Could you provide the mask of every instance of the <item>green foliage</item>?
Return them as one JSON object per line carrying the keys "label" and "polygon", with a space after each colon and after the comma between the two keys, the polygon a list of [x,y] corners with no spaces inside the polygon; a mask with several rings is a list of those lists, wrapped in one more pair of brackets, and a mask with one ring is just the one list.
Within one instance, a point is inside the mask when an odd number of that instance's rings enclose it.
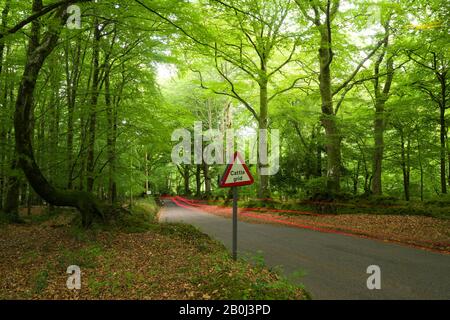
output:
{"label": "green foliage", "polygon": [[121,214],[115,223],[114,223],[119,229],[128,233],[135,233],[144,232],[151,229],[156,221],[156,215],[159,210],[159,206],[158,206],[153,198],[147,198],[136,203],[129,214]]}
{"label": "green foliage", "polygon": [[220,248],[222,249],[224,247],[218,242],[213,240],[207,235],[202,232],[197,228],[191,225],[184,224],[180,223],[160,223],[152,226],[152,230],[163,235],[169,235],[181,241],[189,243],[196,248],[201,252],[213,252]]}
{"label": "green foliage", "polygon": [[[394,2],[390,1],[342,2],[330,21],[333,58],[330,65],[333,109],[340,139],[340,192],[331,193],[326,180],[330,177],[329,136],[324,128],[323,95],[318,79],[320,68],[317,52],[320,45],[320,30],[326,26],[313,18],[315,5],[322,12],[327,1],[296,2],[285,0],[260,2],[252,0],[230,0],[226,4],[215,1],[149,1],[144,5],[128,0],[117,3],[109,1],[82,3],[82,29],[62,28],[59,43],[44,63],[35,89],[32,131],[33,148],[37,163],[46,179],[56,188],[86,190],[89,175],[93,178],[92,192],[107,202],[112,202],[113,192],[117,203],[131,202],[148,191],[153,195],[191,192],[199,198],[227,198],[227,190],[218,189],[217,179],[224,169],[219,165],[200,166],[188,165],[188,191],[176,165],[171,163],[171,135],[175,129],[186,128],[191,132],[195,121],[203,121],[203,130],[232,128],[244,135],[260,126],[258,118],[264,106],[261,85],[267,82],[267,118],[270,130],[280,129],[281,145],[280,171],[269,179],[273,198],[279,199],[336,198],[371,194],[374,171],[374,119],[380,117],[384,122],[383,141],[382,188],[385,196],[403,199],[433,201],[437,193],[442,194],[442,179],[448,186],[449,148],[447,134],[449,122],[448,101],[441,96],[450,86],[448,78],[449,54],[447,3],[443,0]],[[18,177],[22,185],[26,182],[23,173],[14,166],[14,128],[13,117],[17,92],[25,66],[30,29],[28,24],[24,29],[2,38],[0,85],[3,93],[0,98],[0,160],[1,202],[5,203],[9,177]],[[139,207],[133,214],[119,216],[124,227],[132,233],[147,230],[153,218],[139,212]],[[1,22],[8,26],[17,25],[31,14],[31,3],[15,3]],[[255,166],[251,166],[257,183],[240,191],[242,196],[255,198],[261,181]],[[29,203],[41,206],[42,200],[32,192],[22,189],[21,206]],[[43,36],[51,21],[49,14],[37,19]],[[391,61],[394,74],[391,89],[379,96],[386,87]],[[378,100],[384,102],[384,111],[378,114],[374,111]],[[93,83],[94,68],[99,74],[97,89]],[[101,29],[99,40],[93,36],[97,24]],[[0,10],[4,9],[7,1],[0,1]],[[95,18],[88,12],[102,12]],[[38,216],[36,222],[49,217]]]}
{"label": "green foliage", "polygon": [[229,256],[218,254],[213,257],[213,264],[210,272],[200,277],[193,276],[190,280],[193,284],[200,287],[208,292],[219,292],[221,299],[230,300],[280,300],[301,299],[310,298],[304,290],[302,286],[293,284],[293,282],[288,280],[284,277],[273,272],[269,273],[266,268],[264,263],[261,258],[258,264],[252,264],[252,268],[250,271],[248,262],[241,260],[234,264]]}
{"label": "green foliage", "polygon": [[105,253],[104,249],[98,245],[92,245],[79,249],[72,250],[66,249],[62,250],[59,257],[58,262],[61,268],[66,268],[71,265],[76,265],[82,268],[94,268],[98,265],[97,261],[98,257],[104,255]]}
{"label": "green foliage", "polygon": [[33,293],[38,294],[39,294],[47,288],[48,284],[48,278],[49,274],[47,270],[42,270],[33,276]]}
{"label": "green foliage", "polygon": [[319,195],[324,194],[327,192],[327,178],[325,177],[319,177],[317,178],[313,178],[307,181],[305,185],[306,194],[314,198]]}
{"label": "green foliage", "polygon": [[4,214],[1,210],[0,212],[0,227],[7,225],[9,222],[9,220],[5,213]]}
{"label": "green foliage", "polygon": [[44,213],[35,215],[27,216],[23,219],[26,219],[24,220],[30,223],[37,224],[44,223],[42,222],[48,221],[54,218],[54,213],[50,213],[46,210],[45,209]]}
{"label": "green foliage", "polygon": [[[245,201],[241,201],[239,205],[243,207],[275,209],[282,210],[295,210],[305,212],[324,214],[368,214],[391,215],[419,215],[445,219],[450,219],[448,197],[444,197],[424,202],[416,201],[403,201],[390,196],[351,197],[347,195],[338,195],[334,200],[326,199],[297,200],[281,201],[263,201],[252,199]],[[298,213],[283,212],[279,212],[280,215],[295,216]]]}

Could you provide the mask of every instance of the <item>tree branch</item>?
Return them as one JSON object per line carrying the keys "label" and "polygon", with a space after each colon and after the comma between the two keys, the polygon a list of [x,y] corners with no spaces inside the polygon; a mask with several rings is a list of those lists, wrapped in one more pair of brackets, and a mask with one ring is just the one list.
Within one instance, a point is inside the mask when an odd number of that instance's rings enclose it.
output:
{"label": "tree branch", "polygon": [[[212,89],[204,85],[202,76],[201,71],[197,70],[191,70],[199,74],[201,88],[208,90],[210,90],[214,93],[220,95],[231,97],[237,100],[243,104],[252,114],[257,121],[259,121],[259,117],[256,112],[247,101],[244,100],[235,90],[234,85],[222,72],[221,76],[230,84],[232,93],[225,92]],[[221,73],[221,71],[218,72]]]}
{"label": "tree branch", "polygon": [[369,60],[383,44],[384,43],[384,39],[380,41],[379,41],[373,50],[360,62],[354,71],[349,77],[349,78],[340,85],[337,89],[333,91],[332,96],[336,95],[338,93],[348,85],[358,73],[360,69],[361,69],[365,62]]}
{"label": "tree branch", "polygon": [[305,92],[304,88],[296,87],[296,85],[298,81],[303,79],[307,79],[309,77],[297,77],[290,86],[275,93],[268,99],[268,103],[269,102],[275,98],[277,96],[288,91],[289,91],[293,89],[299,89]]}
{"label": "tree branch", "polygon": [[13,34],[19,31],[30,23],[52,11],[64,5],[68,6],[72,4],[79,3],[91,2],[93,0],[64,0],[47,6],[42,8],[42,10],[31,15],[27,18],[18,23],[13,27],[1,33],[0,34],[0,39],[4,38],[5,36]]}

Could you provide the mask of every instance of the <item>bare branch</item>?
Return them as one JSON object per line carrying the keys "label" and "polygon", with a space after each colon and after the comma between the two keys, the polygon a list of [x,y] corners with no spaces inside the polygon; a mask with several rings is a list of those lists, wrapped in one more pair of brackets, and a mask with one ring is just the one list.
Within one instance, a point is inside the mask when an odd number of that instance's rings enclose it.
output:
{"label": "bare branch", "polygon": [[332,94],[333,96],[337,94],[343,89],[352,81],[364,64],[364,63],[370,59],[383,44],[384,43],[384,39],[380,41],[379,41],[373,50],[361,61],[353,72],[346,81],[343,82]]}
{"label": "bare branch", "polygon": [[[375,75],[357,80],[347,85],[340,98],[336,105],[335,112],[335,114],[337,114],[341,105],[343,102],[347,93],[350,92],[353,87],[360,84],[366,84],[364,83],[371,80],[375,80],[383,76],[385,76],[395,72],[395,70],[399,69],[400,68],[404,65],[410,61],[408,60],[407,60],[395,67],[389,68],[390,69],[386,72],[382,74]],[[373,96],[372,99],[373,101]]]}
{"label": "bare branch", "polygon": [[292,58],[294,54],[298,44],[298,41],[295,41],[292,49],[290,53],[288,58],[280,65],[274,70],[268,74],[268,78],[269,78],[284,67],[286,65],[292,61]]}
{"label": "bare branch", "polygon": [[297,82],[301,80],[307,79],[309,77],[297,77],[290,86],[275,93],[268,99],[268,103],[269,102],[279,95],[294,89],[299,89],[305,92],[307,92],[304,88],[298,87],[296,87]]}
{"label": "bare branch", "polygon": [[249,11],[245,11],[240,8],[233,5],[220,0],[212,0],[226,7],[242,14],[247,15],[267,25],[269,24],[269,23],[265,21],[265,20]]}
{"label": "bare branch", "polygon": [[437,72],[436,68],[434,67],[435,66],[431,67],[422,62],[418,60],[413,57],[413,54],[420,58],[420,59],[424,60],[426,59],[421,56],[412,51],[411,51],[409,52],[408,53],[408,57],[416,63],[421,66],[434,72]]}
{"label": "bare branch", "polygon": [[205,86],[201,72],[201,71],[197,70],[191,70],[199,74],[200,81],[200,85],[202,89],[210,90],[215,94],[227,96],[235,99],[242,103],[246,108],[250,111],[257,121],[259,121],[259,118],[256,112],[247,101],[240,96],[236,91],[234,87],[234,84],[225,76],[223,72],[218,70],[218,71],[225,80],[230,84],[231,90],[232,93],[222,91],[218,91]]}
{"label": "bare branch", "polygon": [[315,12],[315,17],[310,16],[307,12],[307,10],[305,6],[304,5],[304,0],[295,0],[295,1],[303,15],[306,19],[310,21],[317,26],[320,26],[321,24],[319,16],[320,17],[316,7],[313,7],[313,8]]}

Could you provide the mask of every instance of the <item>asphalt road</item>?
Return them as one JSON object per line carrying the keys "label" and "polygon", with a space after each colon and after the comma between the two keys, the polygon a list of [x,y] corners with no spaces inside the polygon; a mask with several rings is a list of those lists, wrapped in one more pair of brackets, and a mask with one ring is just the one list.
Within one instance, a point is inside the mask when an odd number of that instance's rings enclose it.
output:
{"label": "asphalt road", "polygon": [[[262,254],[267,265],[271,267],[282,267],[286,275],[291,276],[298,270],[306,274],[299,280],[293,276],[292,280],[302,282],[315,299],[450,299],[450,255],[441,254],[390,243],[344,235],[325,233],[292,227],[263,224],[255,224],[239,221],[238,226],[238,255],[253,255]],[[232,236],[232,220],[206,213],[197,209],[188,209],[179,207],[170,200],[166,200],[166,207],[159,220],[167,222],[182,222],[192,224],[230,248]],[[378,265],[381,270],[381,290],[369,290],[366,283],[369,276],[366,269],[371,265]]]}

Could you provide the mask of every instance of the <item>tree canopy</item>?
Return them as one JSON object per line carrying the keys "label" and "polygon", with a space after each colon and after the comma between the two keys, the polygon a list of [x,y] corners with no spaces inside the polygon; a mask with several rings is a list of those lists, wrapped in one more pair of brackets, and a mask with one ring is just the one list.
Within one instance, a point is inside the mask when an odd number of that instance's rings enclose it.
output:
{"label": "tree canopy", "polygon": [[[103,216],[109,206],[146,194],[183,194],[201,197],[230,197],[229,191],[218,188],[218,179],[224,168],[223,164],[198,163],[176,164],[171,159],[174,130],[184,128],[193,133],[194,123],[202,121],[202,132],[216,130],[219,135],[234,128],[239,138],[255,136],[262,141],[261,130],[271,133],[278,129],[280,140],[279,170],[273,175],[263,174],[268,165],[259,155],[251,167],[257,184],[244,188],[244,196],[261,198],[325,198],[386,196],[415,201],[445,197],[450,188],[449,93],[449,7],[447,1],[281,0],[204,0],[198,1],[100,0],[28,1],[0,0],[0,209],[13,220],[17,218],[18,206],[44,202],[50,205],[77,207],[82,213],[86,225],[96,215]],[[201,143],[205,149],[210,142],[205,138]]]}

